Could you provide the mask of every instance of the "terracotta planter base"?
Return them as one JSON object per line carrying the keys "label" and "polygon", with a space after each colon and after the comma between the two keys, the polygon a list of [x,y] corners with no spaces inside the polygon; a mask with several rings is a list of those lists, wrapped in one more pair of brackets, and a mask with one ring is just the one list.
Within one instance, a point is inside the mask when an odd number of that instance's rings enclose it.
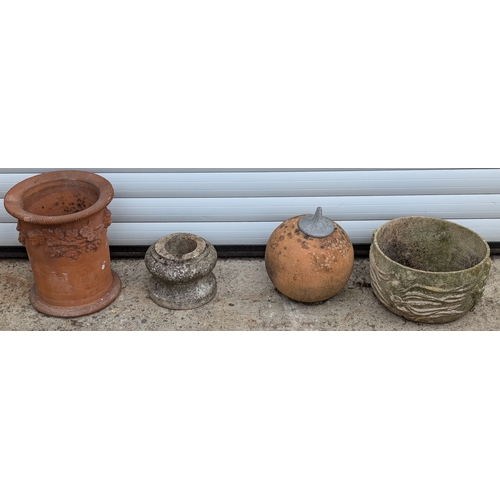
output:
{"label": "terracotta planter base", "polygon": [[49,304],[40,299],[35,285],[34,284],[30,292],[30,301],[34,308],[40,312],[49,316],[68,318],[73,318],[88,315],[102,310],[112,303],[118,296],[121,290],[121,281],[118,275],[113,271],[111,271],[113,280],[111,289],[102,297],[98,300],[91,303],[75,307],[62,307]]}

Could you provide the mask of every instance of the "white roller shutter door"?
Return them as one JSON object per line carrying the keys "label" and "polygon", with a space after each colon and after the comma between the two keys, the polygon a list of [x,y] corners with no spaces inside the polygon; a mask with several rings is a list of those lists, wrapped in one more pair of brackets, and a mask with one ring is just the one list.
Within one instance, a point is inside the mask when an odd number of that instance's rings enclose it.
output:
{"label": "white roller shutter door", "polygon": [[[338,222],[347,231],[354,245],[370,243],[372,231],[387,221],[400,216],[419,215],[438,217],[455,221],[478,232],[489,242],[500,242],[500,169],[386,169],[353,169],[349,170],[331,169],[275,169],[130,169],[124,170],[87,168],[107,178],[114,185],[115,197],[110,206],[114,221],[109,230],[110,244],[114,246],[149,245],[164,235],[176,232],[190,232],[200,235],[216,245],[265,245],[272,231],[285,219],[304,213],[313,213],[317,206],[323,206],[323,214]],[[3,169],[0,175],[0,246],[19,246],[15,220],[3,209],[3,198],[8,189],[21,180],[48,169]]]}

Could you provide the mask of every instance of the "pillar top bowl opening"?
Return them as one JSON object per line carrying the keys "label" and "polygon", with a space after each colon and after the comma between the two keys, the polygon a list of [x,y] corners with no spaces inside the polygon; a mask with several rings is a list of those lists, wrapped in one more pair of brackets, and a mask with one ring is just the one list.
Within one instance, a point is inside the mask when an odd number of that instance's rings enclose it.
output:
{"label": "pillar top bowl opening", "polygon": [[158,255],[164,259],[178,261],[186,261],[194,259],[201,255],[204,251],[206,247],[206,243],[204,239],[196,235],[189,233],[174,233],[158,240],[154,247]]}
{"label": "pillar top bowl opening", "polygon": [[165,243],[165,250],[175,256],[181,257],[193,252],[197,247],[196,242],[190,239],[186,238],[178,238],[176,239],[171,239]]}

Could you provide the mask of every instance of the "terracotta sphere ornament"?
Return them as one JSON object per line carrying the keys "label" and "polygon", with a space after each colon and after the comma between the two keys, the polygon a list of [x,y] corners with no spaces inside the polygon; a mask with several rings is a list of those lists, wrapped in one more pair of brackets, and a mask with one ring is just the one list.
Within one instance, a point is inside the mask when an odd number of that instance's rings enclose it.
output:
{"label": "terracotta sphere ornament", "polygon": [[322,210],[320,206],[314,215],[301,215],[287,220],[277,227],[271,235],[266,248],[265,257],[266,270],[275,287],[283,294],[294,301],[309,303],[322,302],[334,296],[345,286],[351,275],[354,263],[354,251],[351,241],[341,226],[322,215]]}

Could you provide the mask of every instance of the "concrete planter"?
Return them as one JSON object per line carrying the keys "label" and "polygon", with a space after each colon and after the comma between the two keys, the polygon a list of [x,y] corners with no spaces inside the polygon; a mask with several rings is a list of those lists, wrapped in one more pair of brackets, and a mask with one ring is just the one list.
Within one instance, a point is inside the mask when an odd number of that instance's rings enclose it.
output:
{"label": "concrete planter", "polygon": [[314,215],[303,215],[291,218],[284,222],[275,229],[269,238],[265,254],[265,263],[267,272],[275,287],[282,293],[291,299],[299,302],[312,303],[324,301],[334,296],[344,287],[352,273],[354,262],[354,251],[349,237],[339,225],[322,215],[321,206]]}
{"label": "concrete planter", "polygon": [[216,279],[212,271],[217,261],[217,254],[215,248],[208,242],[199,236],[188,233],[176,233],[160,239],[148,249],[145,258],[146,267],[152,275],[149,281],[148,288],[151,299],[159,305],[166,308],[180,310],[193,309],[204,305],[211,301],[216,294],[217,288]]}
{"label": "concrete planter", "polygon": [[370,272],[372,288],[376,296],[390,311],[412,321],[426,323],[445,323],[457,320],[473,308],[482,296],[491,265],[489,246],[484,239],[474,232],[460,225],[444,220],[427,217],[402,217],[386,223],[374,232],[370,252]]}
{"label": "concrete planter", "polygon": [[102,309],[114,301],[120,292],[121,284],[119,277],[111,270],[107,231],[111,223],[111,214],[107,207],[114,195],[113,187],[105,178],[89,172],[75,171],[54,171],[29,178],[12,187],[5,197],[4,204],[7,211],[18,220],[19,241],[26,247],[36,283],[30,293],[31,303],[37,310],[50,316],[65,317],[75,317],[90,314]]}

